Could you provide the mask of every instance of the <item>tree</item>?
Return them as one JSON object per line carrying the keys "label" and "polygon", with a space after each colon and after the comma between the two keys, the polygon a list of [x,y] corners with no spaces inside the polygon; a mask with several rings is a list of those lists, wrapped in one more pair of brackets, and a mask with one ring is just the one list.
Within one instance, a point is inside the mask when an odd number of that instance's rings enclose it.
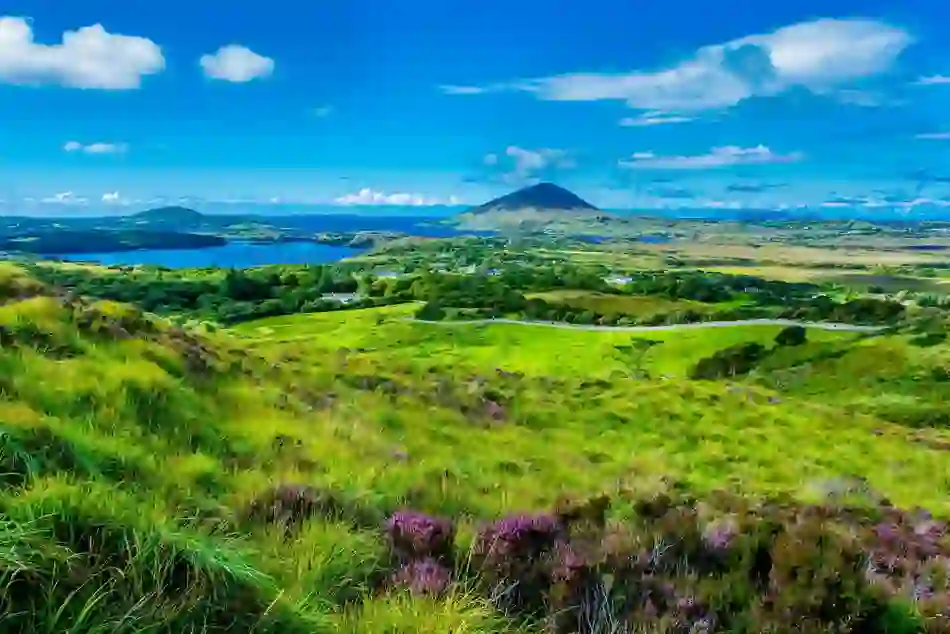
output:
{"label": "tree", "polygon": [[804,327],[797,325],[793,325],[785,328],[780,331],[775,338],[776,345],[781,346],[797,346],[805,344],[807,340],[807,332]]}
{"label": "tree", "polygon": [[438,321],[444,319],[446,315],[445,311],[441,305],[438,302],[430,301],[417,311],[415,317],[420,320],[425,321]]}

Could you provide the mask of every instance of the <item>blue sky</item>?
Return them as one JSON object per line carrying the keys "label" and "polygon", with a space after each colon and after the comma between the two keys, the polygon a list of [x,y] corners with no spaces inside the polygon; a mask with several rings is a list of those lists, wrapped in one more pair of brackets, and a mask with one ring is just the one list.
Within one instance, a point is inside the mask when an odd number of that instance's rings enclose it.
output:
{"label": "blue sky", "polygon": [[740,0],[662,2],[499,0],[318,1],[168,0],[161,2],[5,0],[0,15],[0,212],[53,214],[115,212],[180,200],[195,205],[373,205],[377,207],[475,203],[539,179],[555,180],[602,207],[617,208],[737,207],[903,209],[942,208],[950,202],[950,7],[945,0],[835,0],[764,3]]}

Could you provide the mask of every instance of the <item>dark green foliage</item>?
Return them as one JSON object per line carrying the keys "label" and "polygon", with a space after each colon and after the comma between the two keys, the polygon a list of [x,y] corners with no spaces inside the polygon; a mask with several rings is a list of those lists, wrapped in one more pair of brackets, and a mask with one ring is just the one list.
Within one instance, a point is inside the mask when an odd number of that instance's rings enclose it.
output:
{"label": "dark green foliage", "polygon": [[[106,299],[133,304],[146,311],[162,314],[188,314],[225,323],[234,323],[250,319],[303,312],[374,306],[408,300],[404,297],[363,298],[346,304],[324,296],[334,293],[354,293],[358,291],[358,282],[350,270],[341,265],[316,265],[303,267],[301,271],[281,276],[274,272],[275,267],[252,271],[230,270],[221,275],[199,275],[163,270],[122,274],[100,274],[86,270],[38,266],[31,267],[31,273],[48,284],[65,289],[77,295]],[[83,324],[94,324],[95,318],[77,315]]]}
{"label": "dark green foliage", "polygon": [[775,338],[776,345],[781,346],[797,346],[805,344],[807,340],[807,331],[803,326],[793,325],[782,329]]}
{"label": "dark green foliage", "polygon": [[795,306],[784,311],[779,315],[783,318],[813,321],[828,321],[844,323],[871,324],[895,324],[905,315],[906,309],[904,305],[897,301],[867,297],[839,303],[826,296],[819,296],[809,300],[797,302]]}
{"label": "dark green foliage", "polygon": [[118,230],[57,229],[19,236],[0,236],[0,250],[8,252],[20,252],[51,255],[63,254],[96,253],[142,249],[171,249],[204,248],[224,245],[227,241],[217,236],[182,232],[126,229]]}
{"label": "dark green foliage", "polygon": [[756,342],[749,342],[732,346],[716,352],[712,356],[699,360],[690,377],[699,380],[709,380],[732,377],[747,374],[762,360],[768,355],[769,351],[763,345]]}
{"label": "dark green foliage", "polygon": [[415,314],[416,319],[427,321],[436,321],[444,319],[446,316],[446,312],[440,303],[436,301],[431,301],[425,303]]}
{"label": "dark green foliage", "polygon": [[781,305],[797,299],[811,298],[819,289],[814,284],[785,282],[744,275],[733,275],[700,271],[675,271],[653,272],[637,272],[624,288],[624,292],[639,295],[648,295],[665,297],[671,299],[681,299],[712,303],[731,301],[740,295],[750,296],[758,305]]}

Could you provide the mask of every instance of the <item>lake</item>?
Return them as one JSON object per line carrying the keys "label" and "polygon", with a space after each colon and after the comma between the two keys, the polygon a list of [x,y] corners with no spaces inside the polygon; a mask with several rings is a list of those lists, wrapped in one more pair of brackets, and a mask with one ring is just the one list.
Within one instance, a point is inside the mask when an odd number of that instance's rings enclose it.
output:
{"label": "lake", "polygon": [[291,242],[271,244],[257,244],[235,241],[222,246],[197,249],[148,249],[118,252],[72,254],[59,254],[51,257],[71,261],[94,262],[109,265],[156,265],[172,268],[198,268],[207,267],[244,268],[275,264],[317,264],[333,262],[362,253],[362,249],[305,242]]}
{"label": "lake", "polygon": [[[314,264],[334,262],[360,253],[362,249],[303,242],[291,242],[275,244],[257,244],[235,241],[223,246],[197,249],[146,249],[133,251],[52,255],[47,256],[70,261],[95,262],[108,265],[138,265],[149,264],[175,268],[196,268],[205,267],[244,268],[276,264]],[[452,227],[437,224],[439,217],[421,216],[368,216],[333,214],[315,214],[291,216],[262,216],[262,220],[277,227],[318,232],[390,231],[423,237],[442,238],[463,235],[491,235],[491,232],[458,231]]]}

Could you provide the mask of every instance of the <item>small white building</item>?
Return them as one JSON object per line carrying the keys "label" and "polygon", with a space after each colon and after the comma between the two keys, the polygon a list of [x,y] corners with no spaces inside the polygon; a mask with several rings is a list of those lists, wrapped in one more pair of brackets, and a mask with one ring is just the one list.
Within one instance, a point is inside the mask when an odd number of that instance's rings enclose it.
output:
{"label": "small white building", "polygon": [[336,301],[342,304],[347,304],[358,299],[358,295],[355,293],[326,293],[321,296],[322,300]]}

